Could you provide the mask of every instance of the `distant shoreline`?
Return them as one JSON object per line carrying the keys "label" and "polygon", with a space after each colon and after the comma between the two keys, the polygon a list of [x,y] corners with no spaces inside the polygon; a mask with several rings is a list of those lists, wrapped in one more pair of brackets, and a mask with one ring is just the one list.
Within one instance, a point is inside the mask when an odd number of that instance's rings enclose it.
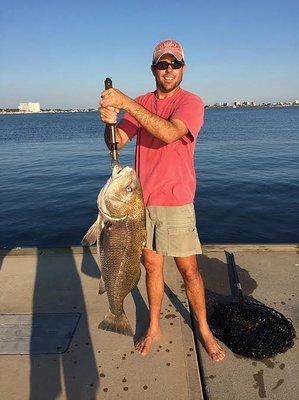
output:
{"label": "distant shoreline", "polygon": [[[279,108],[298,107],[299,103],[297,104],[269,104],[247,105],[235,105],[237,106],[229,105],[205,105],[205,109],[243,109],[249,109],[272,108]],[[36,114],[48,114],[71,113],[81,113],[98,112],[98,109],[87,109],[65,110],[42,110],[39,112],[28,112],[11,110],[11,111],[0,109],[0,115],[6,115],[25,114],[29,115]]]}
{"label": "distant shoreline", "polygon": [[298,104],[267,104],[247,105],[235,105],[237,106],[229,105],[205,105],[206,110],[207,109],[214,108],[222,108],[229,109],[227,108],[235,109],[242,108],[246,109],[251,108],[249,109],[268,108],[282,108],[293,107],[297,107],[299,106],[299,102]]}
{"label": "distant shoreline", "polygon": [[84,112],[85,113],[92,112],[96,112],[99,110],[95,109],[86,109],[66,110],[59,110],[61,109],[53,110],[42,110],[38,112],[25,111],[13,110],[9,111],[8,109],[0,109],[0,115],[7,114],[47,114],[66,113],[80,113]]}
{"label": "distant shoreline", "polygon": [[205,108],[234,108],[232,109],[241,108],[280,108],[291,107],[295,107],[299,106],[299,102],[294,102],[292,103],[272,103],[252,104],[216,104],[218,103],[214,104],[205,105]]}

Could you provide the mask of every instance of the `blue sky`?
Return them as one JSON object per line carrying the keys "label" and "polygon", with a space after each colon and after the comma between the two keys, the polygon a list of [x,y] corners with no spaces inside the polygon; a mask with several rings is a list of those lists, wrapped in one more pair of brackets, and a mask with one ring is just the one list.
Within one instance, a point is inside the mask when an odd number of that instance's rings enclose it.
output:
{"label": "blue sky", "polygon": [[299,33],[298,26],[299,0],[203,1],[180,1],[174,0],[166,2],[133,1],[50,1],[16,0],[11,2],[2,2],[0,35],[1,51],[0,107],[16,107],[21,102],[33,101],[40,102],[42,107],[96,107],[105,76],[113,77],[113,85],[132,97],[154,89],[154,81],[149,68],[154,45],[161,40],[171,37],[181,42],[185,50],[187,69],[182,86],[200,95],[206,103],[240,100],[270,101],[299,99]]}

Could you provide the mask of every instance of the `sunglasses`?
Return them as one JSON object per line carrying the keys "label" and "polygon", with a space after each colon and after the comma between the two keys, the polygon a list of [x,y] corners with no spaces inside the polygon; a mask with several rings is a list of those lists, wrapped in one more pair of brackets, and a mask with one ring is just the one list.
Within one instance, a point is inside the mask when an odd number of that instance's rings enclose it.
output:
{"label": "sunglasses", "polygon": [[171,66],[172,69],[179,69],[185,64],[183,63],[185,62],[174,59],[176,60],[171,61],[170,63],[166,61],[160,61],[155,64],[153,64],[154,68],[158,69],[159,70],[165,70],[169,67],[167,66]]}

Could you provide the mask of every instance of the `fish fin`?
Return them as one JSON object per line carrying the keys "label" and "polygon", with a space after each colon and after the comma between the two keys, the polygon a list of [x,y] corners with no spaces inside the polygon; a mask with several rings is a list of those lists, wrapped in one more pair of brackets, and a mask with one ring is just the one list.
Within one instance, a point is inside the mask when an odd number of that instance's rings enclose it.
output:
{"label": "fish fin", "polygon": [[97,293],[102,294],[106,292],[106,290],[105,283],[102,276],[101,275],[99,282],[99,292]]}
{"label": "fish fin", "polygon": [[98,218],[98,229],[97,242],[96,246],[97,250],[97,255],[99,261],[100,259],[100,236],[102,231],[104,227],[104,222],[99,213]]}
{"label": "fish fin", "polygon": [[128,319],[124,313],[119,316],[117,316],[113,314],[109,311],[109,312],[105,317],[103,321],[101,321],[98,327],[100,329],[117,333],[129,336],[133,336],[133,332]]}
{"label": "fish fin", "polygon": [[81,242],[82,246],[90,246],[96,242],[99,236],[101,228],[102,228],[101,219],[100,214],[97,219],[94,223],[89,229],[83,238]]}

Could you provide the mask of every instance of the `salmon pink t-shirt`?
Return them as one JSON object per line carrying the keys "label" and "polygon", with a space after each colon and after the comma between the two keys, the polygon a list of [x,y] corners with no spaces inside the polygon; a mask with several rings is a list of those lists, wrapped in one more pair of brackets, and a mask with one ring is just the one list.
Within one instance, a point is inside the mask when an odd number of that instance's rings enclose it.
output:
{"label": "salmon pink t-shirt", "polygon": [[172,143],[168,144],[157,138],[152,135],[135,120],[130,114],[126,113],[118,125],[119,128],[126,132],[130,140],[137,134],[135,160],[135,168],[139,177],[143,191],[145,206],[176,206],[185,205],[193,202],[195,194],[196,184],[196,179],[194,167],[194,152],[196,140],[199,131],[203,124],[204,110],[204,105],[201,99],[197,96],[189,92],[179,88],[172,97],[162,99],[158,99],[155,92],[150,92],[135,99],[140,104],[151,112],[167,120],[172,119],[179,119],[185,124],[189,131],[188,134]]}

